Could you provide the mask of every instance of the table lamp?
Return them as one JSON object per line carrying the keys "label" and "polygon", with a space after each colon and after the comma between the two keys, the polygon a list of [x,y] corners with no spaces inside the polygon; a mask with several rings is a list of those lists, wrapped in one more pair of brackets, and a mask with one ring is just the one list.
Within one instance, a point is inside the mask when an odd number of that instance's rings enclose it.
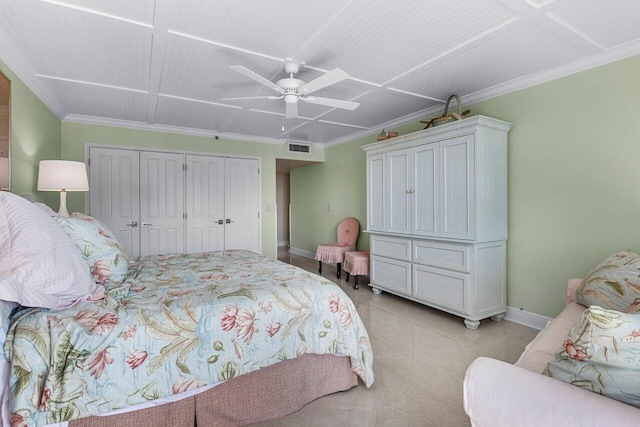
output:
{"label": "table lamp", "polygon": [[87,172],[84,162],[61,160],[44,160],[39,163],[38,183],[37,188],[40,191],[60,191],[60,201],[59,216],[69,217],[66,205],[66,191],[89,191]]}

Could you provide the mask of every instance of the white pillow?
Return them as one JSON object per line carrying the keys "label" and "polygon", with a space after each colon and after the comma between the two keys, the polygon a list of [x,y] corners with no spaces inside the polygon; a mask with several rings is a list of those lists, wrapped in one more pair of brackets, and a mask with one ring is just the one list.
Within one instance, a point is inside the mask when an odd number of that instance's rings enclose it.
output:
{"label": "white pillow", "polygon": [[46,204],[38,202],[33,202],[35,206],[39,207],[41,209],[50,216],[55,217],[59,217],[59,214],[46,205]]}
{"label": "white pillow", "polygon": [[0,300],[13,301],[27,307],[60,308],[68,307],[79,300],[96,300],[104,297],[104,288],[93,281],[88,267],[77,247],[57,222],[38,207],[19,196],[6,192],[0,192]]}

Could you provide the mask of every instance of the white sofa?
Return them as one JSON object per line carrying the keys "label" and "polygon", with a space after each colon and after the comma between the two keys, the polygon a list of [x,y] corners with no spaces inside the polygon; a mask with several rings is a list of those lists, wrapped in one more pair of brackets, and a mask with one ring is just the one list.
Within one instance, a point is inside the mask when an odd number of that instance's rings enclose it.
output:
{"label": "white sofa", "polygon": [[464,407],[473,427],[485,427],[516,426],[520,427],[563,426],[617,426],[640,426],[640,409],[540,374],[549,362],[554,359],[556,350],[562,345],[570,328],[579,319],[585,308],[575,302],[575,292],[582,280],[572,278],[568,284],[565,309],[543,329],[527,347],[515,365],[484,357],[477,358],[469,367],[464,378]]}

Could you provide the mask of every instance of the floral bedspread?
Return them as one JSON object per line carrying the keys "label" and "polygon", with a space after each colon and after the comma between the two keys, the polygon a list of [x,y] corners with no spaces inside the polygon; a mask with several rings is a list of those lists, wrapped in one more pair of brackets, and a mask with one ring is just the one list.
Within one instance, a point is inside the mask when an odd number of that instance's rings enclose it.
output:
{"label": "floral bedspread", "polygon": [[26,309],[13,320],[4,353],[11,363],[12,425],[38,426],[106,412],[230,379],[305,353],[346,355],[350,357],[353,371],[369,386],[374,382],[372,350],[367,332],[348,296],[332,282],[298,268],[246,251],[226,251],[213,253],[146,257],[134,261],[124,284],[107,286],[107,298],[99,303],[82,302],[64,310]]}

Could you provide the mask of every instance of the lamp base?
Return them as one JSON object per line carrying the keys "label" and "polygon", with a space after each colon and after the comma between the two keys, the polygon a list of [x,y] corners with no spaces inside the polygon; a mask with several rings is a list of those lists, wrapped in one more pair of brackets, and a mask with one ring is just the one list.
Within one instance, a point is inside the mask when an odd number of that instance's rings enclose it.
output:
{"label": "lamp base", "polygon": [[69,217],[69,215],[66,204],[66,198],[67,192],[63,189],[60,193],[60,207],[58,212],[59,216],[64,217]]}

